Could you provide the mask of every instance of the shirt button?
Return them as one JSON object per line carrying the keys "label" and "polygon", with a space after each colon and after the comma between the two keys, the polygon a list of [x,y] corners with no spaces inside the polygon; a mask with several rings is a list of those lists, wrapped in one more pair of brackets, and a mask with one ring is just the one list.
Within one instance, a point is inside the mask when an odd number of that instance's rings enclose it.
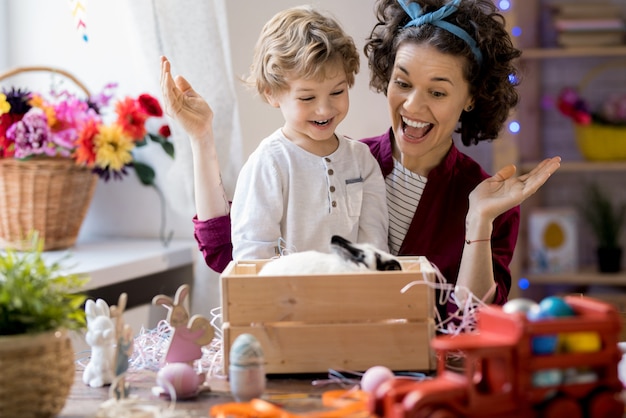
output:
{"label": "shirt button", "polygon": [[336,201],[332,201],[332,207],[336,207],[337,206],[337,202]]}
{"label": "shirt button", "polygon": [[329,168],[328,173],[329,175],[333,175],[334,174],[334,170],[330,169]]}
{"label": "shirt button", "polygon": [[331,159],[327,157],[325,157],[325,161],[329,163],[331,162]]}
{"label": "shirt button", "polygon": [[336,188],[335,190],[335,186],[330,186],[330,190],[331,194],[333,192],[335,192]]}

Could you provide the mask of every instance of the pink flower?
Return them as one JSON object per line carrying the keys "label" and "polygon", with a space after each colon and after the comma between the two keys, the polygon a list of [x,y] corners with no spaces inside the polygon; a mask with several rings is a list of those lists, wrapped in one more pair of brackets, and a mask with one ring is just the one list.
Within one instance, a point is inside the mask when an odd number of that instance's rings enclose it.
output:
{"label": "pink flower", "polygon": [[15,145],[15,158],[24,158],[33,155],[44,155],[53,156],[57,154],[57,150],[52,139],[52,134],[45,115],[41,110],[34,108],[26,113],[22,119],[11,126],[6,133],[7,139],[11,140]]}

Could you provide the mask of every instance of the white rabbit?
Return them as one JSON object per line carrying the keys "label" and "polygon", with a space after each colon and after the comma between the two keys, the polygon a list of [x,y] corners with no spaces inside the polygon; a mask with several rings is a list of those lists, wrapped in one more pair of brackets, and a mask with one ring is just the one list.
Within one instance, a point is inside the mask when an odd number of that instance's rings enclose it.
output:
{"label": "white rabbit", "polygon": [[83,373],[83,382],[91,387],[101,387],[111,383],[114,378],[114,362],[116,338],[115,324],[110,315],[110,310],[108,305],[103,299],[99,299],[95,302],[92,300],[87,300],[85,306],[85,310],[87,321],[87,332],[85,337],[86,341],[91,347],[91,355],[90,360]]}
{"label": "white rabbit", "polygon": [[331,245],[332,253],[324,253],[316,251],[303,251],[279,257],[265,264],[259,272],[259,276],[287,275],[324,274],[344,273],[368,271],[401,270],[401,265],[395,257],[378,249],[370,244],[355,244],[335,234],[331,239]]}

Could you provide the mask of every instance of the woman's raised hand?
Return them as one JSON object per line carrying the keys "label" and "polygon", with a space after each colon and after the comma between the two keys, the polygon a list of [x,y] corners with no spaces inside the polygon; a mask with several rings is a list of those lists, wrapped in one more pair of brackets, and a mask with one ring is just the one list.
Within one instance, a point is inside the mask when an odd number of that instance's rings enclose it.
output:
{"label": "woman's raised hand", "polygon": [[480,183],[469,195],[470,211],[479,214],[492,220],[509,209],[520,204],[526,199],[535,193],[560,166],[561,157],[553,157],[542,161],[528,173],[514,178],[516,170],[515,165],[509,165],[501,169],[493,176]]}
{"label": "woman's raised hand", "polygon": [[208,135],[212,135],[212,124],[213,114],[212,110],[206,101],[193,89],[188,81],[183,77],[179,75],[173,78],[171,74],[171,68],[170,63],[166,57],[161,57],[161,72],[160,83],[164,102],[165,112],[180,124],[189,136],[193,138],[203,138]]}

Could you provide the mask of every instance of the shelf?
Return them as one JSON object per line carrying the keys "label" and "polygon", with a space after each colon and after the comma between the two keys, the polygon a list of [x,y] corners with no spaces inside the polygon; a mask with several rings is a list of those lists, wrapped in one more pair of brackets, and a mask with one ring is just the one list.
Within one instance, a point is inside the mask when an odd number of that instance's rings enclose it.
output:
{"label": "shelf", "polygon": [[528,280],[531,287],[534,285],[544,285],[563,284],[575,286],[599,285],[612,286],[618,286],[622,287],[626,286],[626,272],[612,273],[600,273],[591,267],[578,272],[566,273],[527,274],[525,276]]}
{"label": "shelf", "polygon": [[50,262],[60,261],[67,272],[89,277],[89,281],[83,290],[89,290],[126,283],[136,278],[160,274],[193,265],[197,249],[191,240],[174,240],[165,248],[159,240],[150,239],[103,238],[78,243],[70,249],[44,252],[43,257]]}
{"label": "shelf", "polygon": [[[619,172],[626,171],[626,161],[609,161],[605,162],[599,161],[567,161],[561,163],[561,167],[557,171],[557,173],[570,173],[593,172]],[[523,173],[527,173],[537,165],[540,161],[535,161],[531,162],[527,162],[521,163],[521,170]]]}
{"label": "shelf", "polygon": [[586,57],[601,56],[607,57],[616,56],[626,56],[626,46],[613,46],[609,47],[591,47],[569,48],[533,48],[523,49],[523,53],[521,59],[529,59],[564,58]]}

